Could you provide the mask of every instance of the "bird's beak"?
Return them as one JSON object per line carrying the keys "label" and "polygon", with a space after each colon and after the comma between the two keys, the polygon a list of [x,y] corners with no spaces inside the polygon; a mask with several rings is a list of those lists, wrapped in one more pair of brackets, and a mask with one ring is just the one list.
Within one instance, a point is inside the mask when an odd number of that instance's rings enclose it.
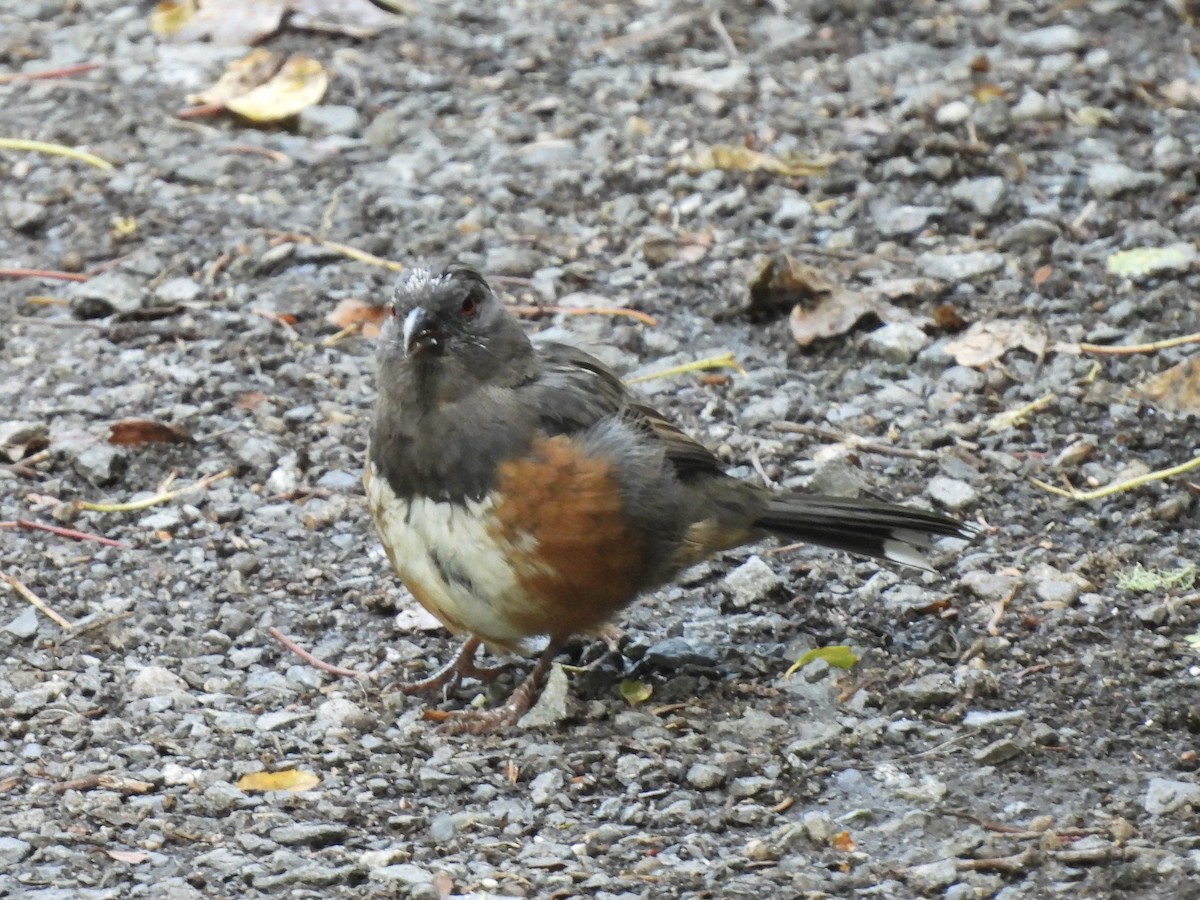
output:
{"label": "bird's beak", "polygon": [[403,326],[403,341],[406,355],[410,357],[427,351],[440,349],[441,344],[441,334],[431,316],[422,307],[416,307],[407,314]]}

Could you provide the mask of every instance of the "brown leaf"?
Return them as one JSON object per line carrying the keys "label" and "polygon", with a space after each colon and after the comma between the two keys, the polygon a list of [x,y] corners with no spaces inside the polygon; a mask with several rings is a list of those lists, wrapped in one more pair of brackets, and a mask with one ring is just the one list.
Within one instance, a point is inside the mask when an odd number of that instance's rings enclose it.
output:
{"label": "brown leaf", "polygon": [[856,851],[856,844],[852,836],[849,831],[841,831],[834,835],[830,841],[834,849],[840,852],[847,853]]}
{"label": "brown leaf", "polygon": [[749,285],[749,306],[747,311],[752,319],[764,321],[801,304],[815,306],[833,292],[837,285],[817,269],[786,255],[766,259]]}
{"label": "brown leaf", "polygon": [[181,426],[141,419],[123,419],[111,424],[108,443],[119,446],[134,446],[150,443],[192,443],[193,439],[189,432]]}
{"label": "brown leaf", "polygon": [[933,310],[932,317],[934,324],[940,329],[953,332],[960,330],[967,325],[954,306],[950,304],[941,304]]}
{"label": "brown leaf", "polygon": [[965,333],[946,345],[946,350],[961,366],[984,367],[999,360],[1009,349],[1022,348],[1040,358],[1047,350],[1047,334],[1041,326],[1029,319],[1016,319],[974,323]]}
{"label": "brown leaf", "polygon": [[1054,270],[1052,265],[1047,264],[1040,267],[1035,271],[1032,277],[1032,282],[1034,286],[1039,287],[1045,283],[1051,276]]}
{"label": "brown leaf", "polygon": [[364,337],[372,338],[377,336],[381,326],[388,316],[388,306],[384,304],[377,305],[353,298],[347,298],[340,301],[325,319],[342,330],[357,325],[361,326],[361,332]]}
{"label": "brown leaf", "polygon": [[1156,407],[1164,411],[1181,415],[1200,414],[1200,358],[1194,358],[1178,364],[1147,380],[1133,389],[1134,395],[1147,400]]}

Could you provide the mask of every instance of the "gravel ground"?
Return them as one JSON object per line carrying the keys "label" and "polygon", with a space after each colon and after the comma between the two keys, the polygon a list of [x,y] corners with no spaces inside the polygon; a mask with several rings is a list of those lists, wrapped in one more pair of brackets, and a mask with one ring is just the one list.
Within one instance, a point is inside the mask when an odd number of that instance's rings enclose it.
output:
{"label": "gravel ground", "polygon": [[[1135,563],[1172,572],[1200,557],[1196,498],[1183,477],[1082,504],[1038,490],[1030,478],[1094,485],[1196,456],[1195,427],[1130,388],[1189,357],[1188,346],[1141,356],[1080,357],[1058,342],[1135,343],[1200,331],[1199,276],[1187,262],[1132,280],[1105,274],[1114,251],[1194,242],[1200,234],[1197,34],[1165,2],[895,2],[731,3],[439,2],[370,41],[285,29],[267,46],[317,56],[333,71],[328,96],[289,130],[252,129],[225,118],[181,122],[173,113],[241,51],[204,44],[164,47],[149,33],[141,4],[6,0],[0,13],[0,70],[21,72],[95,61],[103,68],[61,80],[0,83],[0,135],[80,145],[116,164],[110,173],[57,157],[0,151],[0,265],[103,272],[87,282],[1,280],[0,428],[8,441],[22,422],[48,427],[49,453],[20,470],[0,470],[0,519],[57,523],[122,542],[119,548],[18,528],[0,528],[0,566],[76,626],[65,630],[4,587],[0,607],[0,895],[39,898],[254,896],[920,897],[1200,897],[1200,652],[1185,640],[1200,624],[1200,605],[1186,587],[1136,591],[1117,582]],[[892,571],[825,551],[727,555],[626,611],[617,648],[581,643],[570,662],[594,663],[511,734],[444,739],[421,716],[427,704],[385,689],[451,653],[451,639],[414,614],[372,534],[359,481],[373,388],[371,340],[336,340],[325,316],[341,299],[385,300],[393,274],[283,234],[318,234],[396,260],[457,255],[482,267],[514,302],[630,306],[659,320],[555,315],[529,327],[591,344],[630,375],[733,350],[745,375],[655,379],[645,391],[746,475],[793,488],[856,489],[943,507],[992,527],[972,548],[938,547],[939,575]],[[883,281],[923,279],[894,303],[907,314],[797,348],[785,316],[738,315],[762,258],[786,252],[864,295]],[[680,158],[715,143],[837,161],[809,178],[682,168]],[[956,323],[1023,321],[1032,338],[978,369],[956,364]],[[194,441],[111,446],[109,424],[133,416],[182,427]],[[282,649],[266,632],[274,626],[337,664],[377,672],[379,684],[325,676]],[[132,512],[78,512],[56,501],[125,502],[229,470],[205,489]],[[845,432],[916,453],[884,454],[781,431],[779,419]],[[243,790],[241,776],[263,770],[312,772],[321,782],[303,792]],[[862,659],[848,672],[815,661],[787,680],[782,673],[807,648],[848,643]],[[988,431],[993,415],[1053,396],[1019,423]],[[617,690],[623,678],[654,690],[634,707]],[[472,702],[470,685],[442,706]]]}

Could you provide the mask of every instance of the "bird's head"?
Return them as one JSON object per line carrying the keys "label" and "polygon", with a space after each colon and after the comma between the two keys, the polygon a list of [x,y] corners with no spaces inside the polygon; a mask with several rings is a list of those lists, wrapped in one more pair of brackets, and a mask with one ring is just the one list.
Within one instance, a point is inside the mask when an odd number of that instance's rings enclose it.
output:
{"label": "bird's head", "polygon": [[466,265],[453,265],[440,272],[426,268],[412,268],[399,280],[380,339],[381,394],[397,379],[396,387],[410,389],[419,403],[429,408],[455,401],[486,385],[512,383],[526,370],[532,358],[531,345],[519,322],[508,312],[481,275]]}

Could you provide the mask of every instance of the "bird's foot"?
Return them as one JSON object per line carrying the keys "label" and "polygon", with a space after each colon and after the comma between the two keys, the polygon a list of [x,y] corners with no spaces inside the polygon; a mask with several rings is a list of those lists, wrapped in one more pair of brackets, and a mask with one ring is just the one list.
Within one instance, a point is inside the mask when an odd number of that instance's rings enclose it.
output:
{"label": "bird's foot", "polygon": [[475,655],[482,642],[479,637],[471,636],[463,644],[451,659],[441,668],[428,677],[417,681],[399,682],[391,687],[407,695],[425,693],[444,687],[449,691],[455,689],[464,677],[473,678],[482,682],[490,682],[506,671],[507,666],[486,667],[477,665],[474,660]]}
{"label": "bird's foot", "polygon": [[558,648],[553,645],[546,649],[526,678],[512,693],[503,706],[493,709],[447,713],[444,721],[437,729],[439,733],[449,735],[462,734],[483,735],[503,730],[514,724],[531,709],[543,690]]}

